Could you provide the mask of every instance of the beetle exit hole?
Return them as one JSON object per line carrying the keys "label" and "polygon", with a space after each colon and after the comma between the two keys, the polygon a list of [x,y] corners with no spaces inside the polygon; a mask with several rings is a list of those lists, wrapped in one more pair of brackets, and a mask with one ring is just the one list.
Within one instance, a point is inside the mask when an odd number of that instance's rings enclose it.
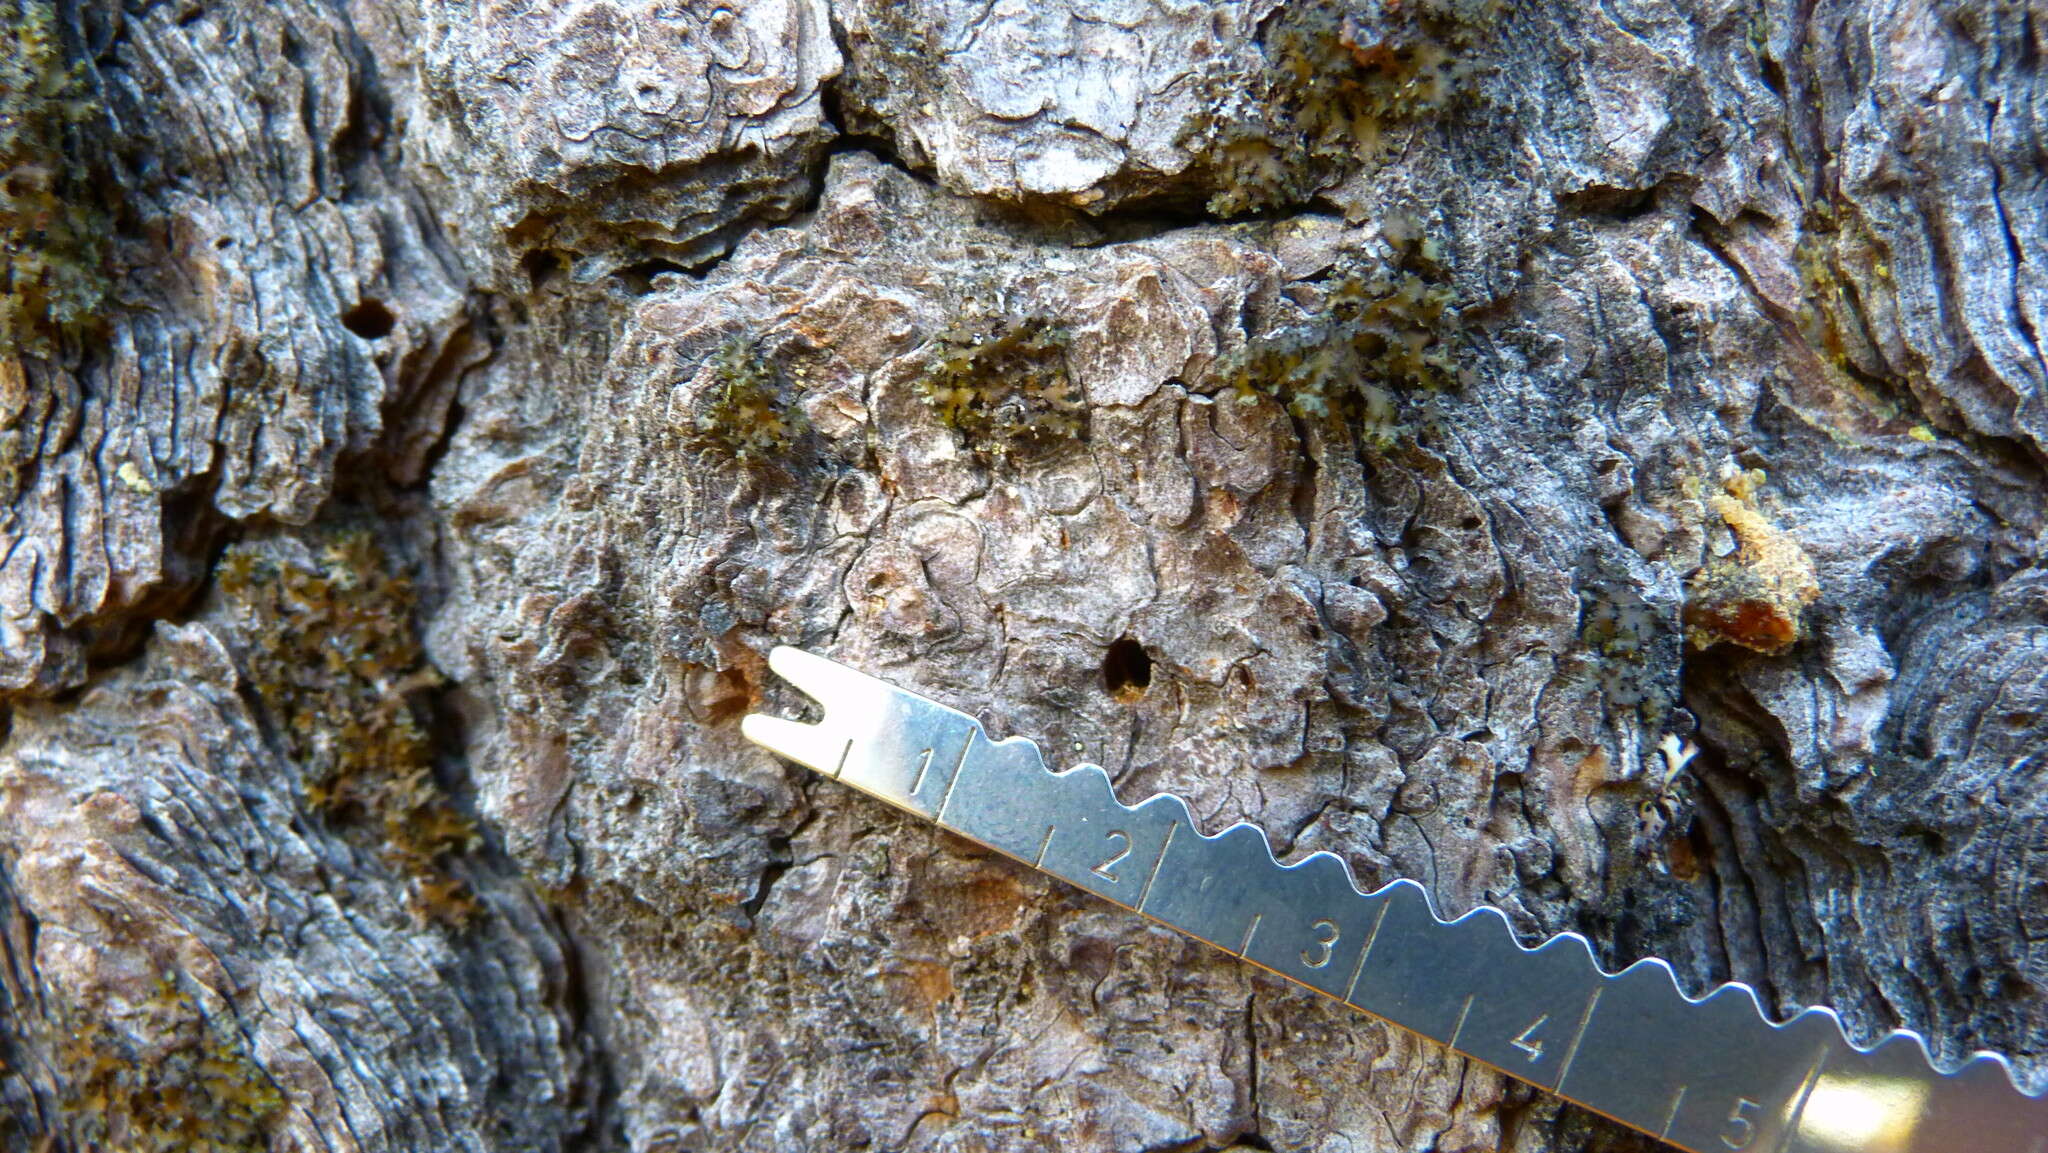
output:
{"label": "beetle exit hole", "polygon": [[1133,703],[1142,697],[1151,683],[1152,661],[1141,645],[1132,638],[1124,637],[1113,643],[1108,649],[1103,662],[1103,673],[1105,685],[1111,696],[1122,703]]}
{"label": "beetle exit hole", "polygon": [[376,340],[388,336],[393,330],[396,318],[388,307],[376,299],[364,299],[348,310],[341,317],[342,325],[355,335],[366,340]]}

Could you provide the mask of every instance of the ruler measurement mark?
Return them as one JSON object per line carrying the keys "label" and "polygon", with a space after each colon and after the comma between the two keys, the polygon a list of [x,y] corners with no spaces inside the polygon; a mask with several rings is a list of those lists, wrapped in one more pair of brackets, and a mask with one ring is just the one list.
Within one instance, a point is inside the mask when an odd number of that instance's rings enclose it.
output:
{"label": "ruler measurement mark", "polygon": [[1054,835],[1055,829],[1054,825],[1049,824],[1044,838],[1033,862],[1033,868],[1042,868],[1042,863],[1049,848],[1050,841]]}
{"label": "ruler measurement mark", "polygon": [[1670,1106],[1662,1126],[1657,1135],[1660,1140],[1666,1140],[1678,1114],[1688,1086],[1682,1084],[1678,1088],[1672,1099]]}
{"label": "ruler measurement mark", "polygon": [[909,791],[914,796],[919,790],[929,770],[935,751],[931,748],[922,749],[920,764]]}
{"label": "ruler measurement mark", "polygon": [[1553,1091],[1564,1096],[1564,1085],[1597,1005],[1605,987],[1596,987],[1590,997],[1583,1013],[1577,1029],[1565,1053]]}
{"label": "ruler measurement mark", "polygon": [[1381,928],[1393,901],[1389,898],[1383,901],[1373,923],[1341,1000],[1348,1004],[1375,944]]}
{"label": "ruler measurement mark", "polygon": [[1832,1054],[1832,1047],[1824,1047],[1803,1080],[1787,1114],[1779,1141],[1773,1153],[1785,1153],[1789,1149],[1796,1134],[1801,1117],[1813,1091],[1817,1084],[1824,1066]]}
{"label": "ruler measurement mark", "polygon": [[1245,956],[1263,917],[1263,912],[1255,914],[1247,929],[1241,948],[1236,952],[1241,959]]}
{"label": "ruler measurement mark", "polygon": [[973,748],[979,731],[978,726],[969,728],[956,766],[940,805],[932,818],[937,823],[944,825],[944,817],[952,795],[962,775],[966,759]]}
{"label": "ruler measurement mark", "polygon": [[1546,1043],[1535,1035],[1550,1019],[1549,1014],[1541,1014],[1509,1042],[1511,1046],[1523,1052],[1532,1063],[1541,1059]]}
{"label": "ruler measurement mark", "polygon": [[1458,1041],[1470,1012],[1476,994],[1468,994],[1464,1000],[1462,1008],[1449,1038],[1445,1043],[1449,1048],[1456,1049]]}
{"label": "ruler measurement mark", "polygon": [[1159,854],[1134,907],[1136,911],[1142,914],[1147,900],[1159,873],[1178,827],[1178,821],[1170,823]]}
{"label": "ruler measurement mark", "polygon": [[854,742],[853,738],[849,738],[845,741],[841,752],[830,775],[835,779],[840,778],[843,773],[844,766],[850,755]]}

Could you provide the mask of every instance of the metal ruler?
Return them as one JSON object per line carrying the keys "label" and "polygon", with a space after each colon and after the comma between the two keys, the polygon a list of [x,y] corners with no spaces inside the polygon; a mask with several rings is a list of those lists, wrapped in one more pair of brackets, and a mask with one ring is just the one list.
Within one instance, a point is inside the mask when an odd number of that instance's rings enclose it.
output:
{"label": "metal ruler", "polygon": [[1645,959],[1615,974],[1600,970],[1584,938],[1566,933],[1532,949],[1518,945],[1502,913],[1483,907],[1449,922],[1436,917],[1422,887],[1404,879],[1363,894],[1342,859],[1322,851],[1281,866],[1262,831],[1245,823],[1204,835],[1180,798],[1159,794],[1131,807],[1117,801],[1105,772],[1093,764],[1054,774],[1028,739],[990,740],[972,717],[800,649],[777,647],[769,665],[825,708],[814,725],[754,713],[742,722],[745,735],[770,750],[1215,947],[1693,1153],[2048,1153],[2048,1099],[2020,1093],[2003,1058],[1979,1053],[1952,1074],[1935,1071],[1920,1036],[1900,1030],[1866,1050],[1850,1044],[1832,1010],[1810,1008],[1784,1024],[1769,1023],[1750,987],[1727,984],[1696,1001],[1683,996],[1665,962]]}

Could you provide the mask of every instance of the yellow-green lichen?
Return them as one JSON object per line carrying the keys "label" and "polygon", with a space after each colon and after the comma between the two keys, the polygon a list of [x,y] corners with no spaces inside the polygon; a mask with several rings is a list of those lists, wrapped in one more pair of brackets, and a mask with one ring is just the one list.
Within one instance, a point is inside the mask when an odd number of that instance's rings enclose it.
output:
{"label": "yellow-green lichen", "polygon": [[786,454],[807,427],[801,409],[786,399],[777,371],[752,342],[737,336],[722,344],[709,362],[710,380],[688,429],[688,438],[701,447],[710,447],[742,462]]}
{"label": "yellow-green lichen", "polygon": [[79,162],[79,129],[94,112],[79,71],[66,63],[53,5],[46,0],[0,0],[0,359],[51,355],[61,334],[89,326],[104,292],[102,261],[105,220],[88,193],[92,185]]}
{"label": "yellow-green lichen", "polygon": [[1449,281],[1433,242],[1415,239],[1409,230],[1396,228],[1395,259],[1377,264],[1347,256],[1326,281],[1320,306],[1303,321],[1254,340],[1219,359],[1215,375],[1245,405],[1268,397],[1303,419],[1335,417],[1357,421],[1366,438],[1385,445],[1400,432],[1395,394],[1405,390],[1437,391],[1456,385],[1458,374],[1450,343],[1456,321]]}
{"label": "yellow-green lichen", "polygon": [[245,545],[228,549],[216,572],[217,585],[231,617],[245,677],[302,772],[307,806],[348,826],[378,830],[385,857],[410,878],[415,913],[458,924],[473,911],[473,898],[445,869],[447,855],[474,847],[475,824],[453,806],[434,777],[432,743],[411,694],[439,683],[438,675],[426,661],[415,626],[416,591],[366,531],[334,533],[310,563]]}
{"label": "yellow-green lichen", "polygon": [[246,1153],[269,1148],[266,1132],[284,1107],[284,1098],[251,1055],[247,1042],[226,1014],[210,1013],[173,976],[165,976],[125,1029],[75,1008],[60,1012],[65,1032],[55,1045],[55,1064],[63,1095],[62,1128],[75,1147],[153,1153]]}
{"label": "yellow-green lichen", "polygon": [[1386,129],[1433,113],[1447,105],[1472,70],[1466,58],[1479,30],[1499,13],[1499,0],[1294,0],[1270,16],[1260,36],[1263,65],[1249,72],[1229,70],[1212,77],[1208,113],[1182,138],[1214,172],[1209,210],[1226,216],[1298,206],[1378,154]]}
{"label": "yellow-green lichen", "polygon": [[943,331],[932,341],[923,373],[914,382],[920,397],[946,425],[958,431],[971,451],[985,458],[1006,457],[1031,447],[1080,439],[1087,430],[1087,411],[1082,394],[1067,365],[1070,330],[1044,317],[1004,320],[978,326],[963,323]]}

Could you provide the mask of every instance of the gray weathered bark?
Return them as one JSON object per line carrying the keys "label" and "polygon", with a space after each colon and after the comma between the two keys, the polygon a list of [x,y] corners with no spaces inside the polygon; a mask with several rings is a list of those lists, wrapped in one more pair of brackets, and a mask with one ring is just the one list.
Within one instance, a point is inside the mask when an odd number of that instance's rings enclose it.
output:
{"label": "gray weathered bark", "polygon": [[11,710],[0,755],[0,1146],[21,1148],[553,1149],[1625,1150],[1647,1142],[1396,1030],[1352,1015],[777,762],[738,737],[744,711],[798,706],[762,665],[775,642],[820,650],[1109,769],[1126,797],[1175,790],[1213,826],[1250,819],[1290,850],[1343,853],[1366,880],[1418,877],[1447,909],[1498,903],[1530,938],[1576,928],[1612,963],[1663,955],[1693,987],[1740,978],[1782,1012],[1826,1002],[1862,1033],[1917,1027],[1945,1058],[1992,1047],[2048,1078],[2048,366],[2039,335],[2048,321],[2048,7],[2022,0],[1199,2],[284,0],[118,4],[16,4],[61,41],[85,110],[6,158],[16,176],[71,166],[107,230],[100,317],[0,351],[0,676]]}

